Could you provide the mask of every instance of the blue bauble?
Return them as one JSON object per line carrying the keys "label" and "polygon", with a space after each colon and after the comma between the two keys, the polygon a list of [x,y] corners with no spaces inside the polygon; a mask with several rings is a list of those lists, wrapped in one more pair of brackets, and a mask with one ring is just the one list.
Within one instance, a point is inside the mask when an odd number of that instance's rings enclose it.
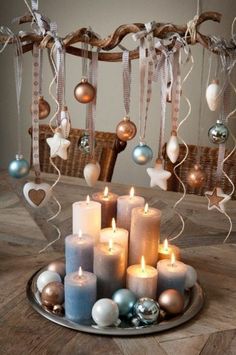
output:
{"label": "blue bauble", "polygon": [[126,289],[119,289],[113,294],[112,298],[114,302],[118,305],[119,311],[119,315],[121,316],[125,316],[129,314],[131,312],[134,305],[136,301],[137,300],[135,295],[130,290]]}
{"label": "blue bauble", "polygon": [[140,142],[140,144],[134,148],[132,155],[134,162],[140,165],[143,165],[149,162],[153,157],[153,153],[151,148],[144,143]]}
{"label": "blue bauble", "polygon": [[20,155],[16,155],[16,159],[10,162],[8,169],[8,172],[11,177],[16,178],[22,178],[28,175],[30,167],[28,161],[23,158],[24,157]]}

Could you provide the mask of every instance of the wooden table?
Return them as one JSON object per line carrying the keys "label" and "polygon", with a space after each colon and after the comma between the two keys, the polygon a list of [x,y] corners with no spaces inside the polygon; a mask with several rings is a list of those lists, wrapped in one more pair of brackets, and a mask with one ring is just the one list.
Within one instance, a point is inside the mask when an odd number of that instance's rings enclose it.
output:
{"label": "wooden table", "polygon": [[[74,331],[58,326],[43,318],[32,309],[26,297],[25,288],[28,280],[35,271],[52,260],[62,255],[63,237],[71,232],[71,205],[73,201],[84,199],[87,194],[95,190],[100,190],[104,187],[103,183],[98,183],[96,189],[88,188],[82,180],[73,178],[63,177],[55,189],[55,193],[62,205],[62,212],[56,221],[62,232],[62,240],[44,254],[38,254],[39,250],[55,237],[53,228],[46,222],[46,218],[53,214],[56,206],[52,201],[48,207],[37,211],[33,210],[20,198],[23,181],[13,181],[2,172],[0,182],[0,327],[0,354],[107,354],[117,355],[122,354],[148,355],[161,354],[189,355],[202,354],[211,355],[236,354],[236,244],[236,229],[235,225],[227,244],[221,244],[227,232],[228,222],[220,212],[207,210],[207,202],[204,197],[192,196],[187,196],[179,208],[185,220],[186,226],[183,236],[175,242],[182,248],[183,260],[196,268],[206,296],[205,306],[199,315],[187,323],[173,330],[150,336],[142,336],[129,338],[96,336]],[[173,213],[172,206],[180,195],[176,193],[160,191],[156,189],[136,188],[136,193],[144,196],[150,205],[160,208],[163,212],[161,229],[162,235],[174,235],[180,228],[179,220]],[[130,188],[124,185],[109,184],[112,191],[121,194],[127,193]],[[236,202],[230,201],[227,206],[232,219],[236,222]],[[45,180],[52,183],[56,176],[45,175]]]}

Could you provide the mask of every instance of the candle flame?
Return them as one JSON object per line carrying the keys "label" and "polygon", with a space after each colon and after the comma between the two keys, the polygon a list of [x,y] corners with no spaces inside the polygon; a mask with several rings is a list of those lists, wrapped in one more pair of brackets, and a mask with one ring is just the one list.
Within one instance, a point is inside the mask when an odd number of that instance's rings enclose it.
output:
{"label": "candle flame", "polygon": [[80,265],[78,273],[79,278],[81,278],[83,275],[82,267]]}
{"label": "candle flame", "polygon": [[110,252],[111,252],[113,247],[113,241],[111,237],[109,240],[109,249],[108,247],[109,251]]}
{"label": "candle flame", "polygon": [[78,235],[80,239],[82,236],[82,231],[83,230],[79,229],[79,232]]}
{"label": "candle flame", "polygon": [[103,196],[104,198],[108,198],[109,192],[107,185],[104,190]]}
{"label": "candle flame", "polygon": [[90,196],[88,195],[87,194],[86,203],[89,204],[90,200]]}
{"label": "candle flame", "polygon": [[164,249],[164,250],[168,252],[169,249],[167,237],[164,241],[163,245]]}
{"label": "candle flame", "polygon": [[134,187],[131,187],[130,192],[130,198],[131,200],[134,196]]}
{"label": "candle flame", "polygon": [[174,266],[176,260],[175,255],[173,252],[171,255],[171,266]]}
{"label": "candle flame", "polygon": [[146,266],[144,256],[142,256],[141,259],[141,269],[144,274]]}
{"label": "candle flame", "polygon": [[144,209],[144,213],[147,214],[149,208],[148,203],[146,203]]}
{"label": "candle flame", "polygon": [[116,225],[115,218],[112,218],[112,228],[114,234],[116,231]]}

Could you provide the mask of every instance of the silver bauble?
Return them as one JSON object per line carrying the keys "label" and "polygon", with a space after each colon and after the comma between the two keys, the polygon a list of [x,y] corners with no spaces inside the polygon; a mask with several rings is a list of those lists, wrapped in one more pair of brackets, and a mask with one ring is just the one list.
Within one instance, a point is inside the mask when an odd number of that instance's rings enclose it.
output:
{"label": "silver bauble", "polygon": [[215,144],[221,144],[226,142],[228,138],[229,134],[229,130],[228,129],[224,124],[224,123],[218,120],[215,125],[210,128],[208,132],[208,136],[211,142]]}
{"label": "silver bauble", "polygon": [[119,310],[119,315],[124,316],[126,316],[131,312],[134,305],[137,299],[133,292],[127,289],[119,289],[113,294],[112,298],[118,306]]}
{"label": "silver bauble", "polygon": [[30,167],[29,162],[24,159],[22,155],[18,155],[17,153],[16,158],[16,159],[11,161],[8,167],[8,172],[11,177],[19,179],[24,177],[29,174]]}
{"label": "silver bauble", "polygon": [[159,316],[160,310],[159,304],[154,300],[150,298],[147,298],[143,297],[145,298],[141,298],[135,303],[133,312],[135,317],[139,318],[142,323],[147,324],[152,324],[157,321]]}
{"label": "silver bauble", "polygon": [[132,153],[132,157],[135,163],[139,164],[140,165],[144,165],[153,159],[153,152],[151,148],[149,146],[142,142],[140,142],[138,146],[135,147]]}
{"label": "silver bauble", "polygon": [[79,150],[83,152],[88,154],[90,151],[89,138],[89,134],[85,132],[81,137],[79,140],[78,144]]}

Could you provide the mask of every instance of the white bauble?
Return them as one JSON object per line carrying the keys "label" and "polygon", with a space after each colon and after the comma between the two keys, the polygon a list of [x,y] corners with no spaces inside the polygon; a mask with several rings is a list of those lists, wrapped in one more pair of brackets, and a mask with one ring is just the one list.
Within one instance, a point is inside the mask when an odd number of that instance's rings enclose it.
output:
{"label": "white bauble", "polygon": [[219,106],[220,102],[220,98],[219,96],[220,92],[220,88],[218,80],[213,80],[211,84],[207,87],[206,94],[206,99],[210,110],[212,111],[216,111]]}
{"label": "white bauble", "polygon": [[114,325],[118,322],[119,313],[119,309],[117,305],[113,300],[106,298],[102,298],[95,303],[92,309],[92,317],[94,321],[98,326],[103,327]]}
{"label": "white bauble", "polygon": [[197,280],[197,273],[195,269],[191,266],[190,265],[186,265],[187,269],[185,283],[185,289],[188,289],[194,286]]}
{"label": "white bauble", "polygon": [[37,279],[37,287],[40,293],[41,291],[42,293],[43,288],[48,284],[51,282],[62,282],[60,275],[57,273],[56,272],[47,270],[47,271],[42,272]]}
{"label": "white bauble", "polygon": [[88,185],[88,186],[93,187],[96,183],[99,177],[100,173],[100,166],[98,162],[94,163],[88,163],[84,168],[84,172],[83,170],[85,180]]}

